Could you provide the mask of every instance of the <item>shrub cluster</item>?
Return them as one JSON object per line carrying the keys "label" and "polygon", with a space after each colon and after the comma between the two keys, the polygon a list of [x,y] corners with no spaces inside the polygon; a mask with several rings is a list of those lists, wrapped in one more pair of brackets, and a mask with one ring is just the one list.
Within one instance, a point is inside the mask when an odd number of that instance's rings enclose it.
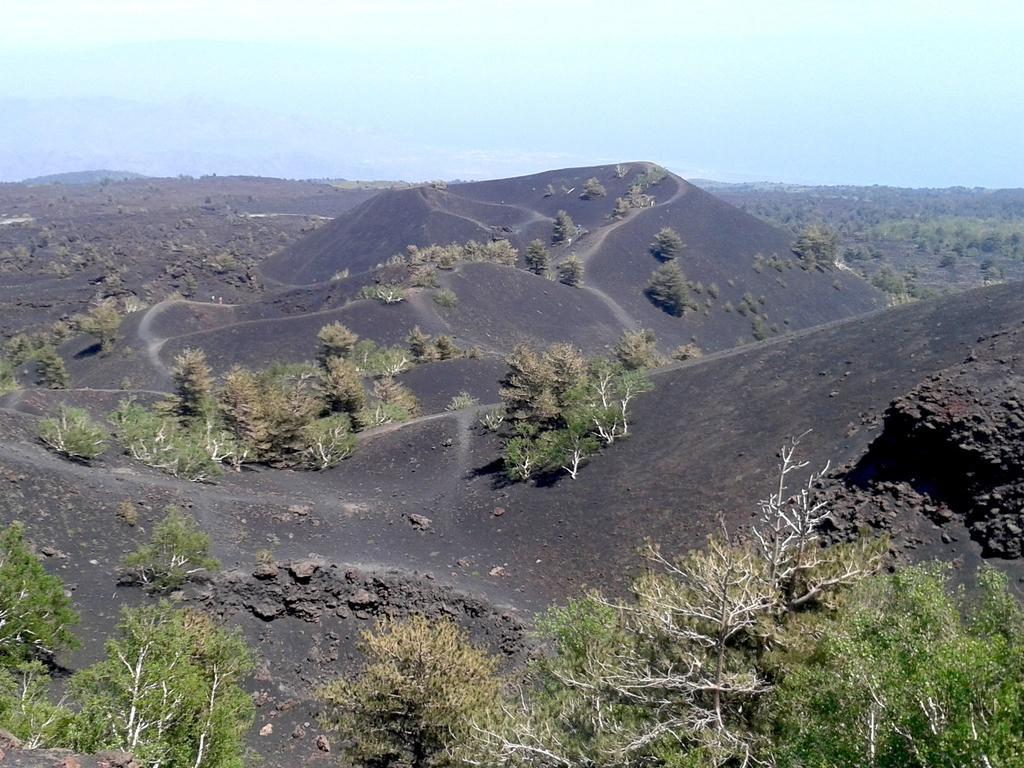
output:
{"label": "shrub cluster", "polygon": [[518,345],[506,360],[510,369],[504,380],[500,393],[504,404],[506,437],[503,456],[506,473],[511,480],[526,480],[540,473],[556,473],[563,470],[575,479],[582,464],[602,447],[629,435],[629,407],[634,398],[652,387],[643,372],[605,360],[588,361],[570,344],[554,344],[539,354],[526,345]]}

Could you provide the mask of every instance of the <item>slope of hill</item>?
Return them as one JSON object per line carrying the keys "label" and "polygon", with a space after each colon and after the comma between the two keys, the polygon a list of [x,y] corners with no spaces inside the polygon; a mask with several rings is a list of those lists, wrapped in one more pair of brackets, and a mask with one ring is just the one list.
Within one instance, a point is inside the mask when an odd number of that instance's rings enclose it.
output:
{"label": "slope of hill", "polygon": [[145,179],[145,175],[129,171],[98,169],[49,174],[25,179],[19,182],[27,186],[50,185],[63,185],[72,186],[101,184],[106,182],[123,181],[135,179]]}
{"label": "slope of hill", "polygon": [[[259,649],[268,675],[251,685],[269,710],[282,704],[273,737],[253,737],[270,765],[290,765],[315,747],[290,737],[294,723],[315,719],[308,687],[345,667],[347,649],[363,620],[327,607],[332,598],[310,595],[279,610],[254,594],[213,597],[232,584],[245,585],[259,549],[270,549],[281,564],[300,563],[375,583],[368,575],[399,566],[405,574],[429,574],[415,592],[427,607],[435,582],[481,595],[519,618],[588,584],[620,592],[638,568],[637,549],[650,537],[675,550],[699,545],[722,516],[733,525],[751,522],[758,497],[767,491],[779,445],[804,430],[803,455],[817,464],[856,462],[882,431],[882,415],[890,403],[936,372],[967,361],[979,336],[1023,327],[1024,295],[1018,285],[1002,285],[847,320],[654,371],[655,391],[637,400],[630,439],[592,460],[577,479],[538,485],[505,483],[498,462],[500,438],[475,426],[482,407],[448,414],[441,391],[468,390],[486,404],[503,369],[486,358],[424,365],[407,375],[429,411],[420,419],[363,433],[355,455],[335,469],[317,473],[265,470],[231,473],[213,487],[179,481],[134,463],[113,449],[92,467],[66,462],[45,451],[34,437],[34,420],[63,401],[81,404],[102,415],[122,393],[85,390],[17,392],[5,398],[0,417],[0,499],[8,517],[25,520],[32,540],[54,552],[50,566],[75,581],[85,646],[72,663],[93,658],[116,610],[108,598],[122,557],[140,543],[166,503],[190,508],[213,539],[215,554],[226,565],[242,569],[224,585],[195,594],[209,610],[225,611]],[[981,548],[956,519],[939,526],[933,518],[907,506],[892,529],[901,548],[977,561]],[[128,500],[141,511],[137,528],[115,523],[117,506]],[[237,310],[219,306],[188,314],[199,328]],[[121,589],[120,600],[141,600],[139,592]],[[393,596],[409,594],[398,587],[379,586]],[[1020,348],[1020,330],[1006,342]],[[322,633],[332,636],[326,658]],[[259,330],[269,340],[273,324]],[[379,611],[398,610],[381,601]]]}

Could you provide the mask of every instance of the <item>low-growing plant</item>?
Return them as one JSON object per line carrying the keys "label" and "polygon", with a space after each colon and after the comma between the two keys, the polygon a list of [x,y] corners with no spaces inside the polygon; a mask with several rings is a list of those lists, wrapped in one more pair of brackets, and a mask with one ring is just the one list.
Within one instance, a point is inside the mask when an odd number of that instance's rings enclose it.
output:
{"label": "low-growing plant", "polygon": [[101,455],[107,447],[107,433],[100,425],[93,421],[84,409],[66,406],[62,404],[54,417],[46,418],[40,422],[38,432],[40,440],[55,452],[73,460],[87,462]]}
{"label": "low-growing plant", "polygon": [[433,295],[433,301],[439,306],[445,309],[452,309],[458,306],[458,296],[452,291],[447,289],[443,289]]}
{"label": "low-growing plant", "polygon": [[358,298],[365,299],[372,299],[387,305],[399,303],[405,299],[405,294],[404,290],[400,285],[392,283],[386,283],[382,284],[370,285],[362,287],[358,294]]}
{"label": "low-growing plant", "polygon": [[467,392],[463,391],[452,397],[446,407],[446,410],[452,412],[463,410],[474,407],[479,404],[479,400]]}
{"label": "low-growing plant", "polygon": [[495,408],[487,411],[480,415],[478,422],[484,429],[493,432],[497,431],[505,421],[505,411],[501,408]]}
{"label": "low-growing plant", "polygon": [[316,470],[322,470],[335,466],[354,452],[355,446],[355,438],[351,431],[351,422],[348,416],[341,414],[334,414],[314,421],[304,429],[308,468]]}

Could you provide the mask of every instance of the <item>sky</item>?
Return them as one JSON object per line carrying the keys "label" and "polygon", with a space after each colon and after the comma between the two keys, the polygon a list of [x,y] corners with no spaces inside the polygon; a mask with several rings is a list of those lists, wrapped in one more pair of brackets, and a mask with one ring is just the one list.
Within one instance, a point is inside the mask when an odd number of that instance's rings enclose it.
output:
{"label": "sky", "polygon": [[915,186],[1024,186],[1024,44],[1024,2],[888,0],[661,1],[657,0],[412,0],[267,2],[263,0],[0,0],[0,180],[101,166],[159,175],[229,173],[325,178],[475,179],[528,173],[556,167],[651,159],[689,178]]}

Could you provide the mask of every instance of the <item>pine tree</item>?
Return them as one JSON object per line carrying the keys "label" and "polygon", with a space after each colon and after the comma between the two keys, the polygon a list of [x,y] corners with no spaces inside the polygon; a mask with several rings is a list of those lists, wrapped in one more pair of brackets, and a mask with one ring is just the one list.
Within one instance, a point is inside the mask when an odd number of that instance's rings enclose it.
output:
{"label": "pine tree", "polygon": [[317,359],[322,365],[328,357],[347,357],[358,340],[359,336],[338,321],[322,327],[318,333],[318,346]]}
{"label": "pine tree", "polygon": [[37,372],[39,382],[50,389],[65,389],[69,382],[69,376],[63,360],[52,345],[46,345],[40,349],[37,355]]}
{"label": "pine tree", "polygon": [[200,349],[187,348],[175,358],[174,369],[172,373],[176,396],[175,411],[181,420],[189,421],[209,416],[213,409],[213,377],[204,352]]}
{"label": "pine tree", "polygon": [[584,191],[581,196],[583,199],[590,200],[606,197],[606,190],[596,177],[591,177],[584,182]]}
{"label": "pine tree", "polygon": [[269,425],[263,405],[263,396],[258,376],[249,370],[236,366],[225,376],[223,386],[219,395],[220,411],[226,425],[240,444],[254,451],[256,457],[260,457],[269,447]]}
{"label": "pine tree", "polygon": [[462,352],[449,335],[440,335],[434,341],[434,349],[438,359],[443,360],[455,359],[462,356]]}
{"label": "pine tree", "polygon": [[651,254],[662,260],[670,260],[676,258],[682,251],[685,245],[677,232],[671,228],[665,227],[660,230],[656,236],[650,247]]}
{"label": "pine tree", "polygon": [[641,329],[633,331],[626,330],[620,338],[614,350],[615,357],[629,370],[636,370],[651,367],[658,363],[659,356],[654,332],[646,329]]}
{"label": "pine tree", "polygon": [[614,206],[611,216],[614,219],[622,219],[628,214],[630,207],[627,201],[621,197],[617,197]]}
{"label": "pine tree", "polygon": [[101,353],[108,355],[117,339],[117,332],[120,327],[122,319],[116,304],[113,300],[107,300],[93,307],[85,314],[77,318],[77,326],[80,331],[94,336],[99,340]]}
{"label": "pine tree", "polygon": [[564,284],[575,287],[582,283],[584,272],[584,267],[583,263],[575,253],[571,253],[567,258],[558,268],[559,276],[559,280]]}
{"label": "pine tree", "polygon": [[544,276],[548,273],[550,257],[548,250],[544,244],[540,239],[535,239],[528,245],[525,256],[525,262],[527,270],[535,274]]}
{"label": "pine tree", "polygon": [[414,394],[406,387],[390,376],[383,376],[375,382],[373,393],[375,398],[385,405],[399,408],[411,417],[419,414],[419,404]]}
{"label": "pine tree", "polygon": [[431,337],[420,329],[418,325],[411,330],[406,339],[410,351],[413,357],[418,361],[429,361],[437,359],[437,351],[435,347],[431,342]]}
{"label": "pine tree", "polygon": [[555,221],[553,227],[553,242],[558,243],[569,243],[576,236],[576,226],[572,219],[567,212],[563,210],[559,210],[556,215]]}
{"label": "pine tree", "polygon": [[322,375],[322,386],[330,408],[335,411],[355,413],[366,405],[366,395],[358,369],[352,362],[336,357],[329,357]]}
{"label": "pine tree", "polygon": [[687,308],[692,307],[689,295],[689,289],[684,276],[677,263],[669,260],[652,273],[645,292],[651,301],[665,311],[675,316],[682,316]]}

